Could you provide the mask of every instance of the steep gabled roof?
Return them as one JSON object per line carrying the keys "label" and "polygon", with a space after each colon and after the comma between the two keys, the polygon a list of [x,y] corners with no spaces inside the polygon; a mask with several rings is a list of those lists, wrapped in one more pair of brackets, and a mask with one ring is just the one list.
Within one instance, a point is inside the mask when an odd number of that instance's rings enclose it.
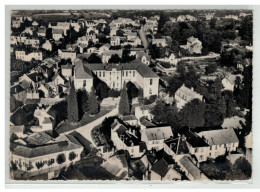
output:
{"label": "steep gabled roof", "polygon": [[152,166],[151,171],[155,172],[156,173],[162,177],[164,177],[167,173],[169,170],[168,164],[163,158],[161,159]]}
{"label": "steep gabled roof", "polygon": [[75,64],[75,78],[78,79],[93,79],[93,76],[91,70],[83,64],[82,60],[79,59],[74,62]]}

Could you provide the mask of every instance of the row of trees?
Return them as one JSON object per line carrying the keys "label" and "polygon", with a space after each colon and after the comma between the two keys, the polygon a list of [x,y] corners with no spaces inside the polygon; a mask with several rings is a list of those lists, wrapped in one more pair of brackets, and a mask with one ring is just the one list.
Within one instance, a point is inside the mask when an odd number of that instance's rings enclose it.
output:
{"label": "row of trees", "polygon": [[90,115],[94,115],[98,113],[99,111],[99,102],[97,99],[94,88],[93,87],[89,95],[85,89],[77,91],[76,93],[75,87],[73,82],[71,83],[70,94],[69,92],[67,103],[68,101],[68,108],[67,112],[68,116],[68,120],[71,122],[77,122],[81,119],[84,114],[84,113],[89,112]]}

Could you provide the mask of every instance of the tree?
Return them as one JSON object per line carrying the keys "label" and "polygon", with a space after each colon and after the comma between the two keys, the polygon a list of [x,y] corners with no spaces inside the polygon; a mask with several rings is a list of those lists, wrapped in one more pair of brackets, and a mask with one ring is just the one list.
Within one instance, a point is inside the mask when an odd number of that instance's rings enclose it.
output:
{"label": "tree", "polygon": [[58,155],[56,159],[56,161],[59,165],[63,164],[66,160],[66,158],[64,154],[62,153]]}
{"label": "tree", "polygon": [[216,72],[217,68],[217,64],[213,63],[215,64],[211,64],[205,67],[205,73],[206,75]]}
{"label": "tree", "polygon": [[198,99],[194,99],[188,103],[181,109],[180,114],[181,124],[183,127],[187,126],[185,127],[193,128],[200,127],[204,126],[204,123],[205,103],[201,101]]}
{"label": "tree", "polygon": [[125,86],[124,84],[123,90],[122,88],[120,96],[119,109],[119,114],[124,115],[122,116],[126,115],[129,115],[130,111],[129,99],[128,96],[127,91]]}
{"label": "tree", "polygon": [[118,54],[115,54],[111,55],[111,57],[108,61],[108,63],[121,63],[122,61],[122,60],[119,56]]}
{"label": "tree", "polygon": [[223,94],[225,100],[226,106],[226,117],[228,117],[228,118],[233,116],[234,115],[236,110],[235,109],[235,104],[233,94],[233,92],[229,90],[225,90],[222,94]]}
{"label": "tree", "polygon": [[156,103],[156,104],[151,111],[151,115],[152,113],[154,117],[153,120],[155,123],[162,124],[168,123],[168,119],[166,115],[165,115],[167,111],[171,110],[170,109],[162,100],[158,100]]}
{"label": "tree", "polygon": [[69,160],[72,161],[76,158],[76,156],[75,152],[70,152],[69,155]]}
{"label": "tree", "polygon": [[79,119],[79,114],[78,105],[77,96],[74,85],[74,83],[72,80],[71,85],[70,92],[68,96],[68,111],[67,109],[68,116],[68,120],[71,122],[77,122]]}
{"label": "tree", "polygon": [[186,68],[184,63],[180,62],[177,64],[176,72],[177,71],[180,75],[184,75],[186,72]]}
{"label": "tree", "polygon": [[95,53],[92,53],[87,60],[89,64],[90,63],[102,63],[102,61],[100,57]]}
{"label": "tree", "polygon": [[78,90],[77,95],[78,104],[79,114],[81,116],[86,112],[89,110],[88,103],[88,94],[86,90],[87,89],[84,89],[80,90],[82,89]]}
{"label": "tree", "polygon": [[96,96],[94,88],[92,88],[92,89],[89,96],[88,101],[89,111],[90,115],[94,115],[98,113],[99,111],[99,103],[97,99],[97,96]]}

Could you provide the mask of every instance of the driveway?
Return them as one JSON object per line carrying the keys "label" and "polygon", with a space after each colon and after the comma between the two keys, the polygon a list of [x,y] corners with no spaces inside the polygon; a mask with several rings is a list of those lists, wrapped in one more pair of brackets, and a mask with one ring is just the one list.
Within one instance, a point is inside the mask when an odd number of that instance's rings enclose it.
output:
{"label": "driveway", "polygon": [[[75,129],[71,131],[75,131],[79,133],[85,138],[92,143],[93,146],[96,147],[96,145],[94,141],[92,140],[91,133],[92,129],[103,122],[105,118],[118,115],[118,107],[114,109],[105,115],[99,118],[94,121],[93,121],[90,123]],[[69,134],[70,132],[66,132],[66,134]]]}

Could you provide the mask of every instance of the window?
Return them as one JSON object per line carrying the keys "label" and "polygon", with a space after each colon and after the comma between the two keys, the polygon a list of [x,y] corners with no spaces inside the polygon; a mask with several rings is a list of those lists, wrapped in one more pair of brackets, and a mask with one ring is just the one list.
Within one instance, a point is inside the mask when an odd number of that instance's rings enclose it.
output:
{"label": "window", "polygon": [[152,95],[152,89],[150,87],[149,94]]}
{"label": "window", "polygon": [[215,147],[215,150],[217,150],[217,144]]}
{"label": "window", "polygon": [[102,72],[99,72],[99,76],[100,78],[102,74],[100,73]]}
{"label": "window", "polygon": [[203,155],[200,155],[200,160],[203,160]]}
{"label": "window", "polygon": [[128,75],[128,71],[126,71],[126,78]]}
{"label": "window", "polygon": [[103,77],[105,77],[105,72],[103,72]]}
{"label": "window", "polygon": [[153,82],[151,78],[150,80],[150,84],[151,86]]}
{"label": "window", "polygon": [[117,80],[119,80],[119,77],[117,75]]}
{"label": "window", "polygon": [[83,80],[83,87],[86,87],[86,80]]}
{"label": "window", "polygon": [[210,146],[210,150],[212,150],[212,146]]}
{"label": "window", "polygon": [[198,151],[198,149],[196,147],[194,151],[196,154]]}
{"label": "window", "polygon": [[209,153],[209,157],[211,157],[211,153]]}
{"label": "window", "polygon": [[133,77],[135,77],[135,71],[133,71]]}

